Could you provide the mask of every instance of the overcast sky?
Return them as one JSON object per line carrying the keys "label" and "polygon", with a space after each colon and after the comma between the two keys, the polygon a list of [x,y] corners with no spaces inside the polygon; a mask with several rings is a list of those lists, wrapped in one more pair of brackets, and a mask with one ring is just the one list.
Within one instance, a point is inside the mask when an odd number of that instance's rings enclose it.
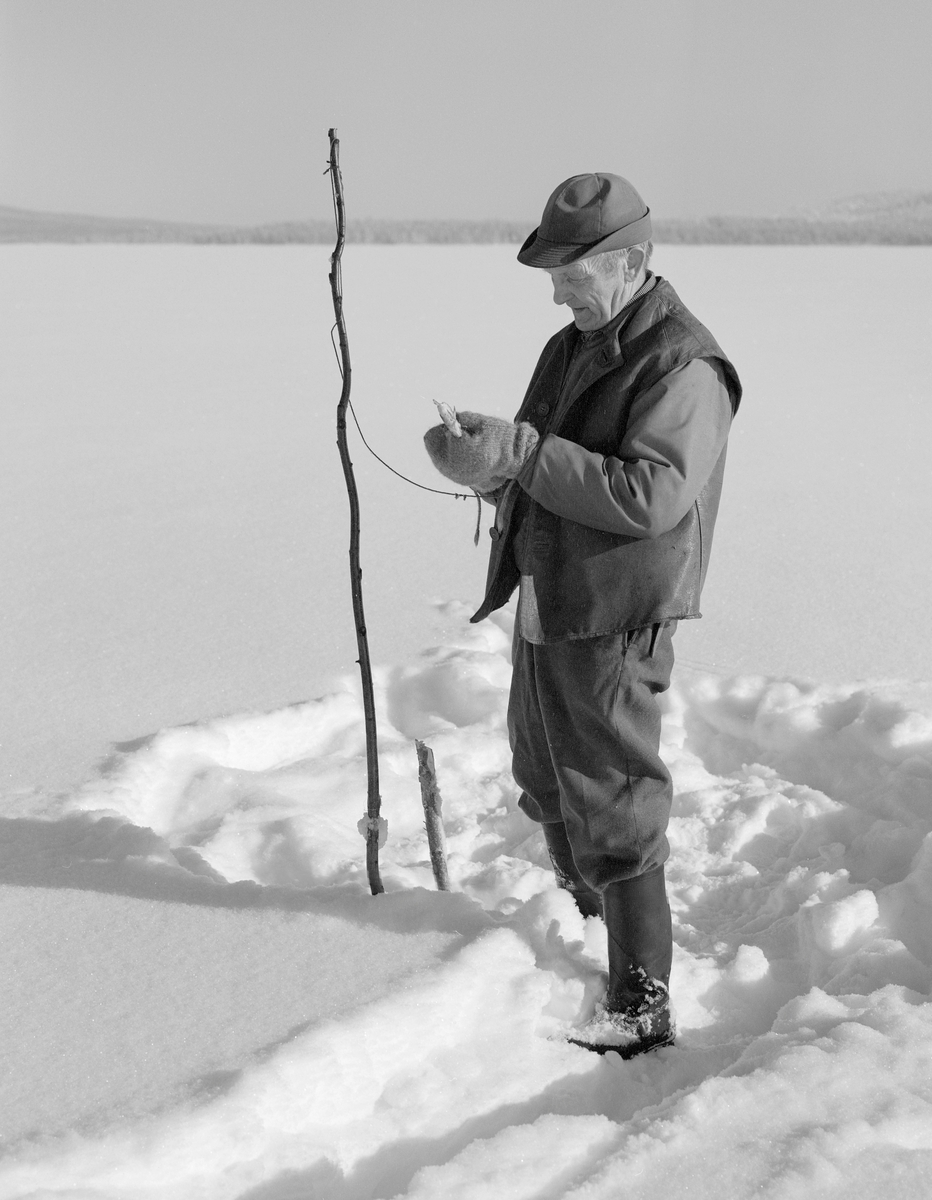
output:
{"label": "overcast sky", "polygon": [[239,223],[330,215],[330,193],[325,177],[328,126],[338,127],[349,216],[537,219],[548,192],[576,172],[606,170],[629,176],[658,216],[785,212],[861,192],[932,188],[929,117],[932,112],[932,2],[925,0],[392,0],[0,0],[0,204],[54,211]]}

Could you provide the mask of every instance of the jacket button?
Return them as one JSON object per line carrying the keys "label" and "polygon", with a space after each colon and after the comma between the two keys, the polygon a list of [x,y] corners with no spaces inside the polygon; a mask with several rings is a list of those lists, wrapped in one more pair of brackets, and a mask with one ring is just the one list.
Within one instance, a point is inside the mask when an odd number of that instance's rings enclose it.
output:
{"label": "jacket button", "polygon": [[489,535],[492,540],[496,541],[500,538],[501,534],[497,528],[493,526],[489,530]]}
{"label": "jacket button", "polygon": [[550,410],[550,405],[544,401],[536,405],[536,411],[539,415],[544,416],[548,414]]}

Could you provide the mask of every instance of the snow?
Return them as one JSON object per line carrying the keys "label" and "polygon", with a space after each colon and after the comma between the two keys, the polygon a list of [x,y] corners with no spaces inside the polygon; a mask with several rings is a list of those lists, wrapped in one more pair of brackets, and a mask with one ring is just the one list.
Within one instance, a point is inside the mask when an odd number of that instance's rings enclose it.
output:
{"label": "snow", "polygon": [[[0,551],[0,654],[8,685],[0,699],[0,788],[57,790],[77,786],[114,742],[133,741],[163,727],[246,709],[275,709],[325,692],[356,660],[347,584],[348,506],[334,437],[339,381],[332,345],[327,247],[53,246],[2,246],[0,301],[5,340],[0,372],[5,420],[0,446]],[[836,683],[867,679],[932,681],[932,641],[917,635],[932,586],[932,556],[921,551],[932,517],[925,452],[932,439],[932,391],[928,371],[932,253],[927,247],[659,247],[655,264],[714,331],[741,371],[748,394],[732,435],[726,485],[703,607],[709,618],[679,629],[676,652],[681,671],[785,676]],[[437,419],[431,398],[511,417],[544,341],[563,321],[544,278],[515,264],[513,246],[351,246],[344,256],[344,288],[353,362],[353,403],[371,444],[399,470],[427,486],[445,487],[423,454],[422,432]],[[362,542],[367,615],[374,661],[400,665],[447,635],[426,602],[452,598],[478,602],[488,543],[474,549],[475,506],[411,488],[372,459],[353,436],[363,516]]]}
{"label": "snow", "polygon": [[[3,751],[8,783],[0,829],[0,1072],[0,1200],[270,1200],[691,1197],[924,1198],[932,1179],[932,670],[919,616],[930,562],[906,548],[926,543],[928,506],[919,471],[930,389],[920,370],[932,257],[921,251],[660,248],[660,265],[753,380],[736,430],[704,620],[678,632],[681,665],[665,705],[662,748],[676,785],[668,874],[676,943],[672,983],[678,1045],[628,1062],[589,1054],[564,1039],[592,1014],[605,979],[604,929],[555,888],[541,836],[517,808],[505,730],[512,611],[469,625],[484,556],[472,551],[469,508],[412,492],[400,521],[389,485],[354,451],[373,534],[364,547],[379,718],[385,896],[368,895],[357,823],[365,807],[364,733],[346,598],[329,575],[346,566],[335,448],[311,430],[305,393],[312,379],[329,422],[334,365],[301,357],[305,320],[323,318],[306,291],[308,250],[6,247],[18,286],[6,373],[16,405],[4,451],[9,583],[0,600],[10,670]],[[507,411],[555,314],[509,280],[510,248],[368,248],[359,251],[358,301],[360,408],[400,469],[434,483],[412,444],[436,390],[456,405],[485,378],[492,411]],[[414,737],[427,738],[438,765],[452,892],[434,890],[419,793]],[[442,366],[464,330],[496,337],[488,296],[517,307],[508,342]],[[866,417],[882,381],[891,440]],[[808,285],[791,311],[788,282],[802,273]],[[904,288],[913,301],[893,315],[885,306]],[[375,363],[388,404],[373,410]],[[852,571],[870,581],[866,596],[850,589]],[[414,305],[412,274],[431,304]]]}

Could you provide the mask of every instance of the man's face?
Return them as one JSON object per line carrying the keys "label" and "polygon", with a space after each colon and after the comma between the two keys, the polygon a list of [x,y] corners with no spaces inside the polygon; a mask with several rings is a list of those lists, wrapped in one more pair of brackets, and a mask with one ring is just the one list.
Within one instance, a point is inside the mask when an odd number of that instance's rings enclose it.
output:
{"label": "man's face", "polygon": [[596,330],[608,323],[619,311],[626,296],[626,282],[623,269],[608,276],[590,273],[583,259],[566,266],[546,269],[553,283],[555,305],[565,304],[571,308],[577,328],[584,331]]}

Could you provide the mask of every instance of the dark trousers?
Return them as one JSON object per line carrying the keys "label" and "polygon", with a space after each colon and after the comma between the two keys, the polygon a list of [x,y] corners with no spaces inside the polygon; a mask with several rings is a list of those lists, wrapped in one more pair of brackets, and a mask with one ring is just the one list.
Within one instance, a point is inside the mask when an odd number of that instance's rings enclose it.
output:
{"label": "dark trousers", "polygon": [[529,817],[546,825],[563,824],[581,880],[597,892],[618,881],[631,880],[663,864],[670,853],[666,835],[672,799],[671,777],[659,755],[660,713],[657,696],[668,688],[673,664],[672,638],[677,622],[671,621],[615,635],[537,645],[516,636],[513,654],[513,675],[508,714],[514,778],[523,792],[518,804]]}

